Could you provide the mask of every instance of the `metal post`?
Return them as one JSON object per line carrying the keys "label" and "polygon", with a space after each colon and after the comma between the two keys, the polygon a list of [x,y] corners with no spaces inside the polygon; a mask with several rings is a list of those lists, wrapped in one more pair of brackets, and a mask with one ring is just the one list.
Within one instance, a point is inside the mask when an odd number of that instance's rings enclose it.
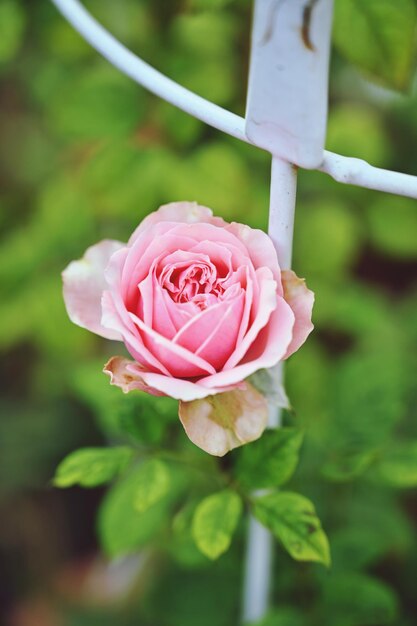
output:
{"label": "metal post", "polygon": [[[273,559],[273,538],[267,529],[251,516],[249,523],[243,593],[243,610],[242,615],[243,623],[256,621],[262,618],[267,612],[271,587]],[[289,269],[291,264],[297,173],[296,167],[274,156],[272,160],[269,223],[268,231],[276,247],[281,268]],[[274,428],[280,426],[280,409],[275,406],[270,406],[269,427]],[[282,362],[275,367],[274,376],[278,387],[282,383],[283,373]]]}

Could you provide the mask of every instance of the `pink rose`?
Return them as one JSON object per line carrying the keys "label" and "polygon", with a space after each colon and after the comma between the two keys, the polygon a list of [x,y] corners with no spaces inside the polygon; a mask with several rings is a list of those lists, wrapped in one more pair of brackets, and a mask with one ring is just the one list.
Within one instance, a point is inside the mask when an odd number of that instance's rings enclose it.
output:
{"label": "pink rose", "polygon": [[[145,218],[126,244],[115,241],[103,241],[88,249],[82,260],[72,262],[63,273],[65,302],[69,316],[73,322],[106,338],[123,341],[134,362],[119,356],[110,360],[105,370],[111,377],[111,382],[126,391],[136,388],[158,395],[168,395],[183,402],[180,413],[190,419],[190,406],[193,402],[220,393],[248,393],[249,385],[243,381],[260,368],[270,368],[299,348],[313,328],[311,321],[313,294],[292,271],[281,272],[272,240],[263,232],[238,223],[228,224],[205,207],[189,202],[167,204]],[[262,428],[238,437],[237,441],[222,443],[210,451],[216,455],[261,435],[266,421],[265,407]],[[200,420],[204,403],[200,402],[199,406]],[[254,388],[250,387],[253,403]]]}

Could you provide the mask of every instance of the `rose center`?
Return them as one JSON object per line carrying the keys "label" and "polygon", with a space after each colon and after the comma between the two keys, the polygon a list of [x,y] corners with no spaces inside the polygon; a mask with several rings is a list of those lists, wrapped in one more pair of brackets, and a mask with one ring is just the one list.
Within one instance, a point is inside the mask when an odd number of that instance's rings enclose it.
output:
{"label": "rose center", "polygon": [[160,283],[162,287],[168,291],[172,300],[179,303],[183,303],[192,301],[200,308],[206,308],[211,304],[213,304],[224,291],[221,283],[218,278],[216,267],[210,263],[197,261],[192,263],[176,263],[166,266],[163,270],[160,277]]}

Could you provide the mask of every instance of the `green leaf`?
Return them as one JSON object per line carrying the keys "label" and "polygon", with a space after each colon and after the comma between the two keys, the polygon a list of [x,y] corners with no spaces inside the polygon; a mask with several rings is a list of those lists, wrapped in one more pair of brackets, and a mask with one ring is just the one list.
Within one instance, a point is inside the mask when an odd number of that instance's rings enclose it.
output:
{"label": "green leaf", "polygon": [[85,448],[77,450],[69,454],[58,466],[53,481],[54,485],[58,487],[65,488],[78,484],[84,487],[93,487],[104,484],[110,481],[127,467],[133,456],[133,450],[128,447],[116,447],[112,448]]}
{"label": "green leaf", "polygon": [[118,417],[121,431],[131,436],[134,440],[143,444],[153,445],[160,444],[166,434],[167,428],[171,422],[177,424],[178,418],[178,402],[171,398],[167,397],[156,397],[140,392],[133,393],[131,392],[123,397],[128,401],[123,403],[120,408]]}
{"label": "green leaf", "polygon": [[393,196],[384,195],[375,202],[367,207],[367,215],[369,223],[369,238],[374,246],[391,257],[396,257],[400,259],[417,259],[417,215],[415,200]]}
{"label": "green leaf", "polygon": [[14,0],[2,0],[0,7],[0,63],[4,63],[10,61],[15,55],[19,49],[24,31],[25,23],[25,14],[20,4]]}
{"label": "green leaf", "polygon": [[334,42],[339,52],[369,76],[390,87],[403,90],[409,86],[413,74],[416,48],[416,41],[417,9],[413,0],[337,0],[335,7],[334,29],[333,34]]}
{"label": "green leaf", "polygon": [[242,503],[240,497],[234,492],[230,490],[225,490],[209,496],[202,500],[197,507],[193,518],[192,527],[193,536],[197,546],[204,555],[211,559],[216,559],[228,549],[230,545],[233,533],[236,527],[242,511]]}
{"label": "green leaf", "polygon": [[189,502],[175,515],[172,525],[172,535],[170,538],[169,549],[175,560],[182,566],[189,568],[200,567],[211,563],[208,559],[197,547],[192,534],[192,522],[196,507],[197,502],[194,500]]}
{"label": "green leaf", "polygon": [[144,114],[144,104],[143,95],[132,82],[110,69],[102,69],[90,68],[65,85],[63,89],[53,96],[49,104],[49,114],[54,130],[66,137],[73,139],[89,140],[122,137],[132,132]]}
{"label": "green leaf", "polygon": [[369,526],[365,523],[361,524],[357,524],[346,522],[346,526],[331,535],[330,540],[332,548],[332,573],[336,571],[341,572],[345,572],[348,570],[359,570],[369,566],[380,560],[389,546],[387,539],[374,524]]}
{"label": "green leaf", "polygon": [[143,513],[160,500],[166,495],[170,487],[170,476],[169,471],[165,463],[157,459],[152,459],[143,463],[140,467],[136,475],[136,492],[134,504],[136,511]]}
{"label": "green leaf", "polygon": [[417,441],[399,443],[395,445],[385,453],[381,460],[375,468],[378,479],[389,486],[403,488],[417,487]]}
{"label": "green leaf", "polygon": [[[351,351],[340,359],[329,382],[329,395],[332,402],[332,419],[329,425],[328,439],[329,458],[334,463],[339,457],[341,470],[346,463],[346,474],[359,475],[372,460],[372,454],[385,445],[391,437],[395,426],[405,410],[406,375],[407,365],[395,332],[391,338],[387,330],[382,341],[380,336],[375,338],[376,348],[369,346]],[[371,332],[366,340],[370,341]]]}
{"label": "green leaf", "polygon": [[330,458],[323,466],[321,470],[322,475],[331,481],[340,482],[350,481],[362,475],[369,467],[373,462],[377,454],[377,450],[363,451],[358,451],[342,450],[337,453],[334,458]]}
{"label": "green leaf", "polygon": [[324,588],[324,606],[325,614],[329,619],[329,623],[335,623],[339,626],[378,626],[391,623],[396,619],[398,612],[398,600],[393,590],[382,582],[363,574],[343,573],[329,577]]}
{"label": "green leaf", "polygon": [[288,481],[295,470],[298,463],[299,452],[303,439],[303,434],[301,430],[294,428],[281,428],[266,431],[260,439],[248,446],[244,447],[237,452],[236,474],[244,489],[251,489],[277,487]]}
{"label": "green leaf", "polygon": [[323,530],[319,519],[316,514],[314,506],[311,501],[299,494],[290,492],[279,492],[255,498],[253,502],[253,513],[280,541],[293,558],[300,561],[314,561],[330,566],[330,550],[328,540]]}
{"label": "green leaf", "polygon": [[139,512],[136,507],[137,497],[137,488],[142,479],[142,465],[138,465],[127,476],[113,486],[106,495],[99,511],[98,528],[101,544],[106,554],[111,557],[132,553],[149,542],[159,533],[169,517],[171,508],[183,490],[186,478],[178,469],[170,468],[171,487],[165,496],[144,512]]}

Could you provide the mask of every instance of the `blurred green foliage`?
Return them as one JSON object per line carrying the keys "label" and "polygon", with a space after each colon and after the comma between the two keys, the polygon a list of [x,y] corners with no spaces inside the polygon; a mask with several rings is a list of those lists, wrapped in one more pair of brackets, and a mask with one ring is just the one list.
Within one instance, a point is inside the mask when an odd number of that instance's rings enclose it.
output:
{"label": "blurred green foliage", "polygon": [[[60,273],[70,260],[81,257],[86,247],[104,237],[125,240],[140,220],[163,202],[186,199],[206,204],[226,218],[266,228],[270,162],[267,154],[222,135],[145,92],[108,65],[66,23],[48,2],[0,1],[0,298],[1,400],[0,439],[1,573],[5,575],[1,596],[10,624],[50,623],[71,626],[212,626],[238,624],[246,524],[235,505],[236,520],[212,533],[206,554],[220,552],[235,533],[230,550],[214,563],[196,548],[200,504],[226,493],[231,479],[248,488],[287,484],[284,499],[297,489],[311,498],[331,542],[333,567],[295,563],[281,550],[277,551],[273,593],[274,607],[261,626],[413,626],[417,613],[414,576],[417,565],[417,434],[415,373],[417,369],[416,202],[338,184],[318,172],[300,172],[293,265],[316,293],[315,331],[305,346],[287,363],[287,388],[295,413],[285,415],[286,430],[229,455],[220,465],[190,445],[177,421],[175,401],[134,393],[124,396],[101,372],[103,364],[118,348],[70,324],[62,302]],[[416,173],[416,98],[376,92],[342,58],[342,54],[385,85],[403,88],[411,82],[416,11],[414,2],[336,0],[335,44],[338,52],[333,65],[328,149],[369,160],[375,165]],[[244,111],[251,3],[234,0],[192,0],[168,3],[158,0],[87,0],[86,5],[118,38],[177,81],[239,114]],[[110,443],[116,451],[132,445],[140,459],[157,459],[153,466],[133,461],[125,475],[108,490],[51,489],[50,482],[58,462],[75,447],[103,448]],[[120,557],[107,572],[107,582],[93,578],[100,562],[92,529],[95,517],[101,548],[109,557]],[[100,466],[100,482],[111,479],[120,467],[113,457]],[[295,472],[301,439],[300,466]]]}

